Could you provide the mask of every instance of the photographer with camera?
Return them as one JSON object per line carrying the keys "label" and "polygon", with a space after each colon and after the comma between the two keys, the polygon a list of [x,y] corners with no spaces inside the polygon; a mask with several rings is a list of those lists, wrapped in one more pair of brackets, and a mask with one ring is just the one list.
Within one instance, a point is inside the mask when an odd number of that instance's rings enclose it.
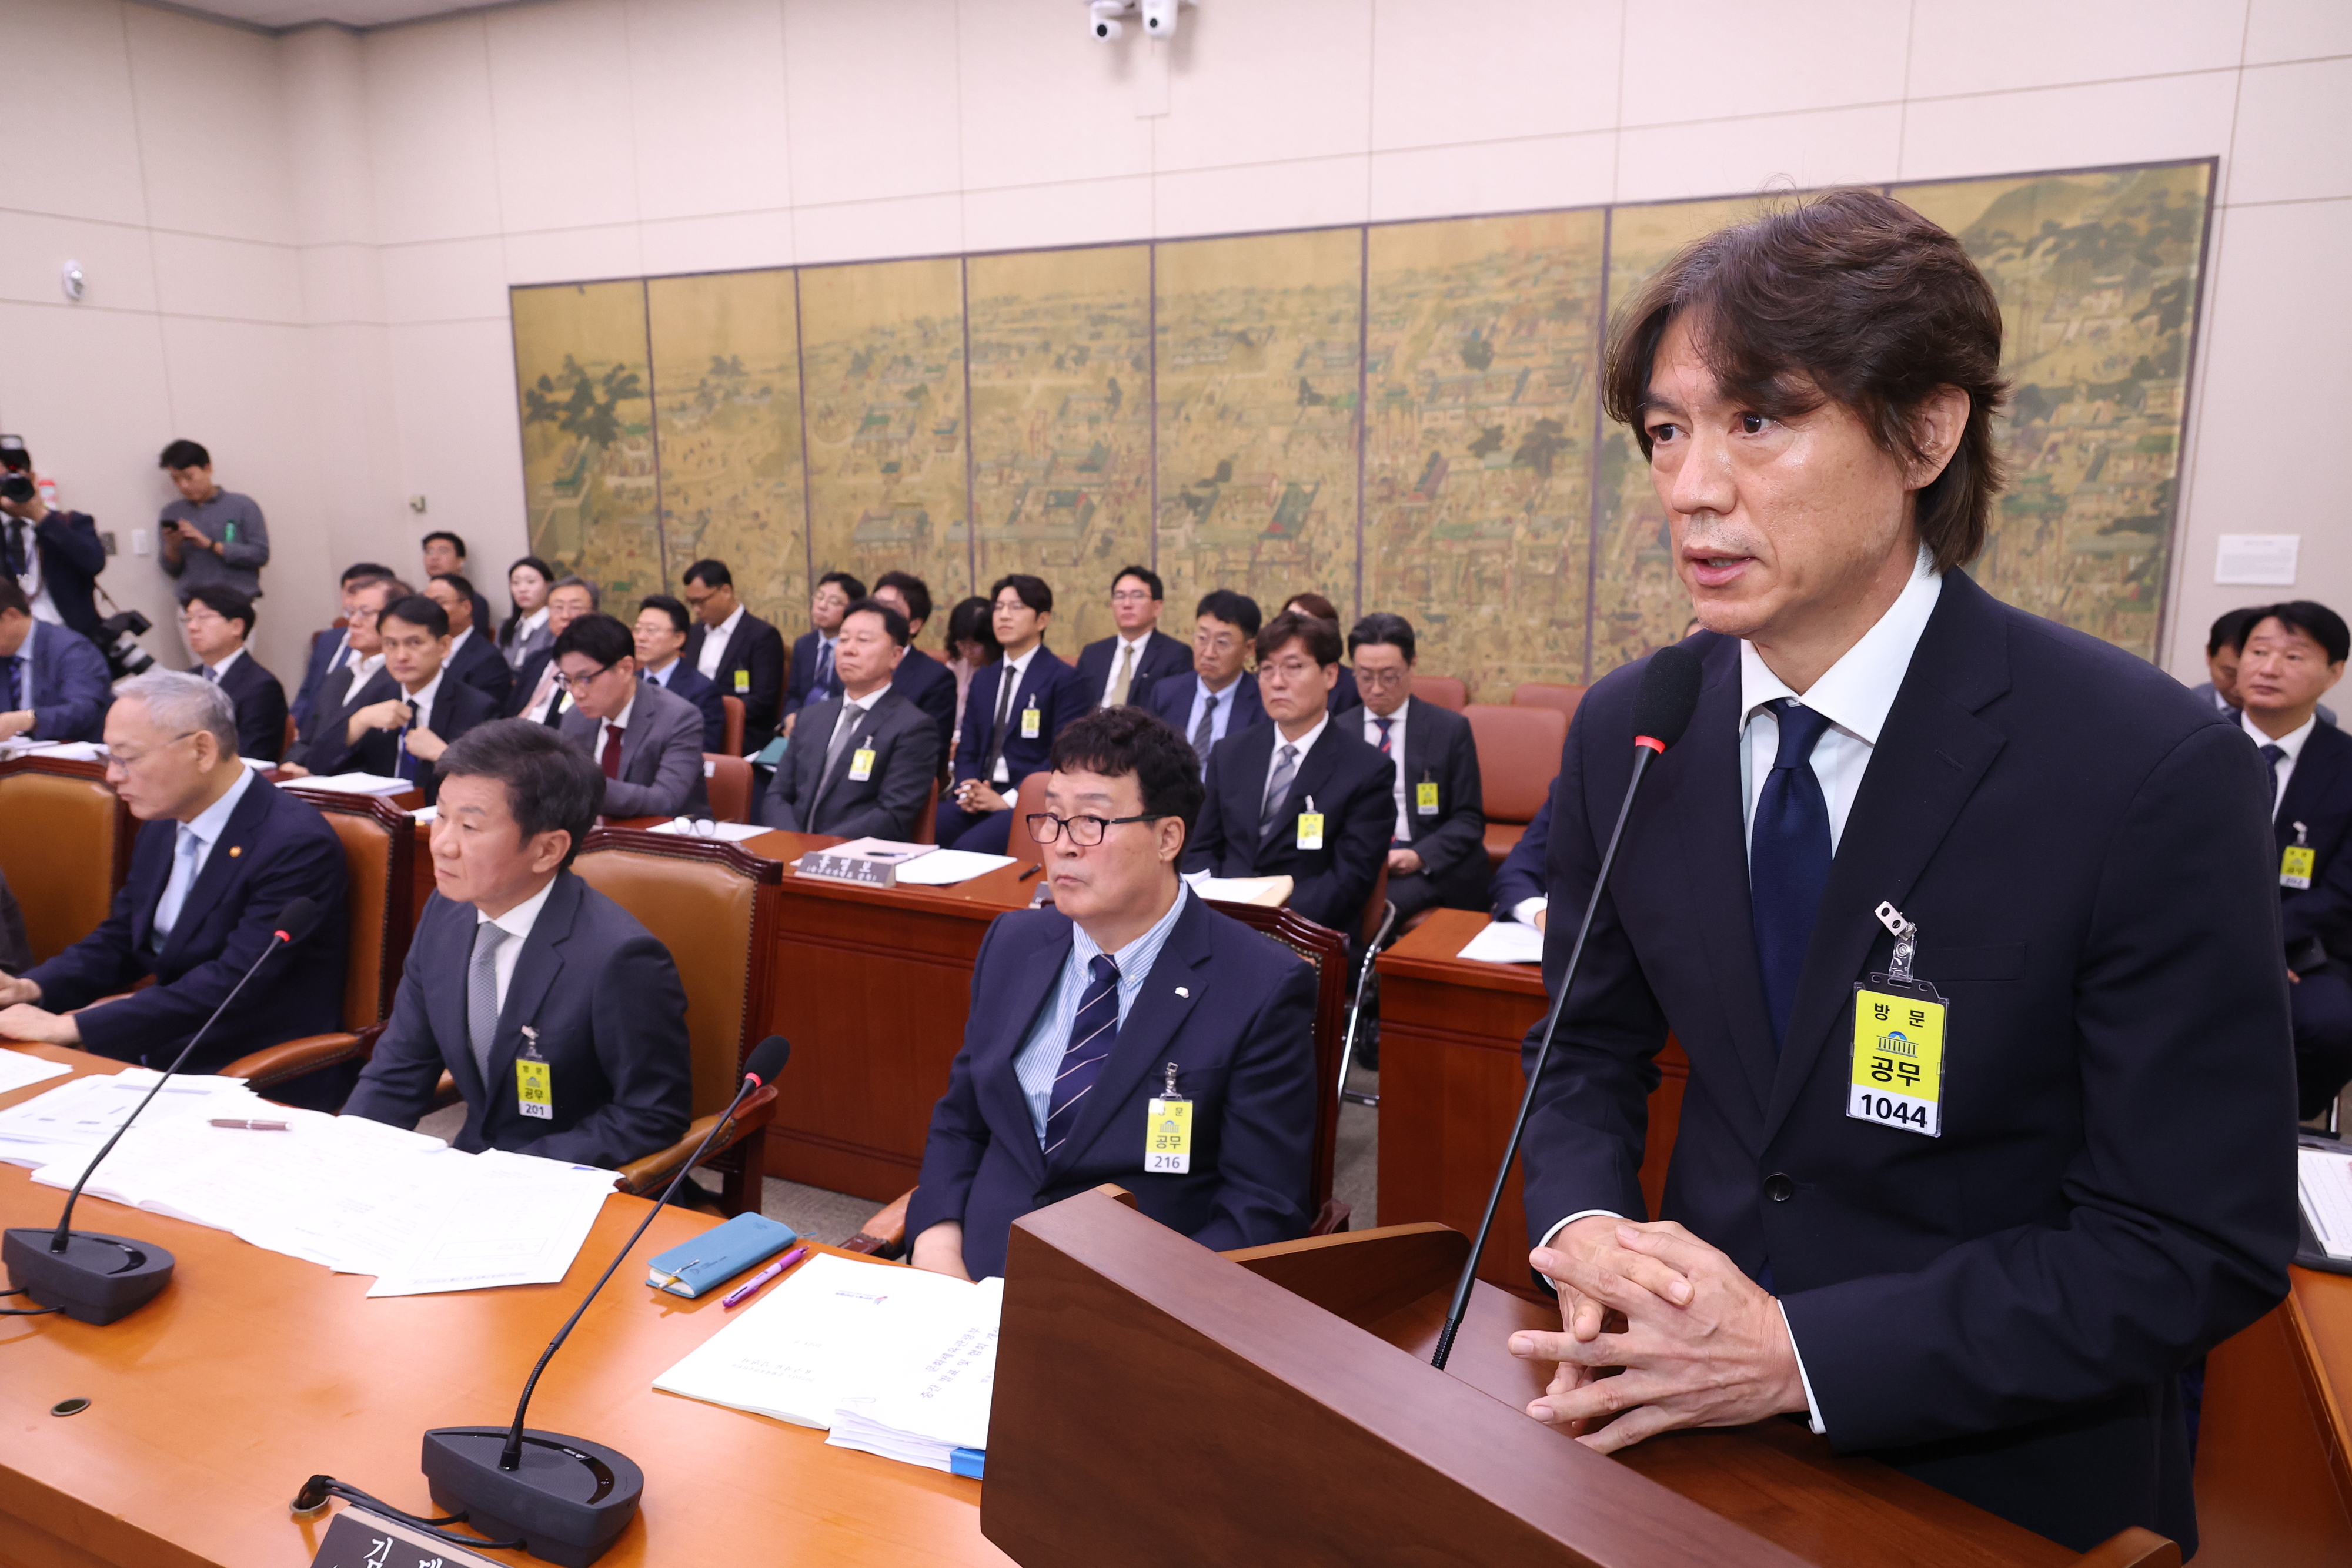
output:
{"label": "photographer with camera", "polygon": [[49,741],[97,741],[102,738],[104,717],[111,699],[106,660],[93,643],[64,625],[37,622],[21,584],[13,577],[0,576],[0,742],[23,737]]}
{"label": "photographer with camera", "polygon": [[106,552],[89,515],[50,507],[39,490],[29,452],[18,437],[0,435],[0,572],[15,580],[24,590],[35,619],[66,626],[92,642],[100,640],[100,625],[93,600],[94,582],[106,565]]}
{"label": "photographer with camera", "polygon": [[168,471],[182,498],[164,507],[160,514],[160,561],[166,573],[179,580],[178,598],[184,603],[190,591],[200,584],[221,583],[257,600],[262,594],[257,572],[270,559],[267,528],[260,508],[251,497],[224,490],[215,483],[209,452],[196,442],[182,439],[172,442],[161,454],[160,465]]}

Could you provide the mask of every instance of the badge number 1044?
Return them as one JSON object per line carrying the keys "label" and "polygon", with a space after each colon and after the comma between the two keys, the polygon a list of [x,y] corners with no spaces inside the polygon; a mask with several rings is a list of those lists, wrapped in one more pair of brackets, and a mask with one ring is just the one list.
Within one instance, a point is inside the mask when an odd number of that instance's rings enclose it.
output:
{"label": "badge number 1044", "polygon": [[1946,1003],[1864,988],[1857,990],[1848,1116],[1934,1137],[1939,1136]]}

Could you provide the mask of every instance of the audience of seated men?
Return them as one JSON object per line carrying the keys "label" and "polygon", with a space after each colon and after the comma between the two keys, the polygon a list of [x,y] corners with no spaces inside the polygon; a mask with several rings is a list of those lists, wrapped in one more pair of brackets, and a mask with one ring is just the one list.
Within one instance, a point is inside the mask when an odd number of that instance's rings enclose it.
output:
{"label": "audience of seated men", "polygon": [[661,686],[693,704],[703,717],[703,750],[716,754],[725,752],[726,713],[719,688],[681,658],[693,620],[684,602],[667,594],[655,594],[641,600],[632,632],[641,680]]}
{"label": "audience of seated men", "polygon": [[594,764],[545,727],[511,719],[479,726],[444,754],[441,803],[429,836],[435,888],[418,922],[388,1023],[343,1112],[409,1129],[433,1106],[440,1074],[451,1073],[467,1110],[454,1145],[470,1154],[491,1148],[610,1169],[659,1151],[683,1135],[690,1121],[691,1073],[684,990],[670,954],[630,914],[568,869],[605,802],[605,781]]}
{"label": "audience of seated men", "polygon": [[1412,697],[1417,639],[1412,626],[1400,615],[1379,612],[1360,619],[1349,633],[1347,646],[1363,703],[1337,716],[1339,727],[1360,735],[1391,768],[1394,830],[1387,853],[1387,899],[1396,906],[1399,925],[1433,907],[1479,909],[1486,904],[1491,868],[1485,843],[1482,784],[1475,742],[1468,721],[1457,713]]}
{"label": "audience of seated men", "polygon": [[[2191,688],[2192,694],[2210,703],[2217,712],[2235,720],[2240,716],[2241,703],[2237,686],[2237,674],[2247,636],[2255,623],[2267,612],[2267,606],[2251,606],[2227,612],[2212,623],[2205,651],[2209,680]],[[2321,726],[2335,727],[2337,716],[2323,703],[2315,711]]]}
{"label": "audience of seated men", "polygon": [[410,595],[406,585],[389,578],[361,579],[346,595],[342,651],[317,689],[309,717],[299,721],[298,739],[281,759],[286,766],[312,772],[333,770],[309,767],[314,755],[337,756],[346,747],[350,718],[362,708],[394,697],[397,687],[385,670],[379,619],[393,602]]}
{"label": "audience of seated men", "polygon": [[288,704],[281,682],[255,658],[247,645],[257,615],[253,601],[239,591],[216,581],[192,588],[179,612],[183,638],[198,662],[185,672],[221,688],[229,697],[235,712],[240,755],[261,761],[277,762],[285,751]]}
{"label": "audience of seated men", "polygon": [[[126,682],[106,717],[107,781],[140,822],[128,875],[105,920],[87,937],[15,980],[0,980],[0,1037],[73,1046],[117,1060],[166,1068],[265,951],[286,907],[299,896],[318,905],[319,924],[240,992],[186,1065],[207,1073],[257,1049],[341,1028],[348,929],[346,861],[340,840],[315,808],[246,767],[237,755],[235,715],[226,693],[194,675],[152,670]],[[273,1087],[273,1098],[331,1109],[351,1080],[340,1067]]]}
{"label": "audience of seated men", "polygon": [[1109,591],[1116,634],[1084,646],[1078,658],[1077,672],[1098,706],[1112,706],[1130,703],[1147,706],[1152,685],[1163,677],[1181,677],[1192,672],[1193,661],[1187,645],[1158,629],[1164,608],[1164,585],[1157,573],[1143,566],[1129,565],[1118,570]]}
{"label": "audience of seated men", "polygon": [[2343,618],[2321,604],[2295,601],[2253,610],[2245,630],[2235,694],[2242,708],[2241,724],[2261,755],[2271,784],[2285,964],[2288,971],[2301,1119],[2319,1120],[2352,1075],[2352,737],[2317,719],[2318,698],[2342,678],[2352,640]]}
{"label": "audience of seated men", "polygon": [[897,610],[908,622],[910,655],[899,661],[890,679],[893,687],[932,718],[940,738],[939,755],[942,764],[953,749],[960,685],[947,665],[921,652],[918,643],[934,606],[927,582],[910,573],[895,570],[883,573],[873,587],[871,598]]}
{"label": "audience of seated men", "polygon": [[709,816],[703,766],[701,712],[691,703],[659,685],[639,681],[631,631],[612,616],[593,612],[571,622],[552,646],[555,664],[572,704],[559,726],[562,738],[593,760],[605,780],[604,810],[615,818]]}
{"label": "audience of seated men", "polygon": [[419,591],[443,608],[450,628],[450,647],[445,662],[452,676],[478,688],[491,699],[495,712],[502,713],[511,695],[515,674],[475,616],[481,599],[463,574],[445,573],[430,578]]}
{"label": "audience of seated men", "polygon": [[1046,768],[1054,738],[1092,704],[1076,671],[1053,653],[1045,642],[1054,598],[1050,587],[1034,575],[1011,573],[992,585],[992,626],[1001,651],[999,661],[978,671],[972,678],[953,768],[954,789],[939,803],[936,833],[940,845],[999,855],[1006,852],[1019,779]]}
{"label": "audience of seated men", "polygon": [[558,580],[548,591],[545,620],[541,629],[549,634],[547,643],[526,657],[519,671],[505,716],[520,716],[553,727],[559,726],[572,706],[572,698],[558,677],[560,673],[554,662],[552,643],[572,622],[599,609],[602,591],[584,579],[569,575]]}
{"label": "audience of seated men", "polygon": [[527,555],[511,563],[508,577],[511,608],[506,620],[500,624],[496,641],[502,655],[520,676],[525,664],[552,643],[553,632],[549,629],[550,614],[549,596],[558,574],[540,557]]}
{"label": "audience of seated men", "polygon": [[877,595],[855,602],[840,622],[834,651],[843,693],[805,706],[761,809],[760,820],[773,828],[852,838],[871,836],[903,841],[912,840],[940,772],[940,744],[935,722],[894,685],[895,667],[908,662],[939,665],[911,648],[908,621]]}
{"label": "audience of seated men", "polygon": [[1156,682],[1144,701],[1147,708],[1188,739],[1204,779],[1212,749],[1225,738],[1266,721],[1256,678],[1246,669],[1262,624],[1260,609],[1252,598],[1228,590],[1215,590],[1202,597],[1196,607],[1191,675],[1173,675]]}
{"label": "audience of seated men", "polygon": [[443,606],[417,593],[390,604],[376,620],[390,693],[351,710],[341,731],[324,731],[309,749],[301,766],[312,773],[328,774],[352,771],[411,781],[429,805],[437,800],[438,776],[436,765],[447,747],[469,730],[499,716],[489,694],[454,676],[445,664],[450,639]]}
{"label": "audience of seated men", "polygon": [[1341,643],[1338,628],[1320,619],[1287,612],[1265,626],[1256,640],[1257,685],[1270,723],[1231,735],[1213,749],[1204,785],[1206,800],[1183,869],[1228,878],[1286,875],[1294,879],[1287,906],[1330,929],[1356,935],[1393,834],[1392,764],[1352,730],[1334,723],[1326,705],[1339,666]]}
{"label": "audience of seated men", "polygon": [[[454,638],[460,627],[479,629],[482,643],[495,644],[493,614],[488,600],[470,585],[467,547],[461,537],[448,530],[436,530],[425,536],[421,545],[424,580],[427,582],[446,577],[464,580],[469,612],[462,622],[454,612],[451,617]],[[458,652],[453,644],[452,667],[457,664]]]}
{"label": "audience of seated men", "polygon": [[857,577],[846,571],[835,570],[820,575],[811,599],[812,630],[796,639],[792,649],[790,677],[782,709],[782,731],[792,735],[798,711],[812,703],[839,694],[840,685],[835,664],[835,647],[841,621],[850,603],[866,598],[866,586]]}
{"label": "audience of seated men", "polygon": [[18,579],[0,574],[0,741],[22,737],[50,741],[97,741],[100,738],[110,696],[109,674],[104,655],[94,644],[61,623],[37,621]]}
{"label": "audience of seated men", "polygon": [[1492,918],[1496,922],[1514,921],[1545,931],[1548,911],[1547,873],[1551,803],[1549,795],[1494,875],[1490,892]]}
{"label": "audience of seated men", "polygon": [[[1294,595],[1284,604],[1285,612],[1308,615],[1328,622],[1337,631],[1340,624],[1338,612],[1331,601],[1318,592],[1308,591]],[[1338,713],[1360,706],[1360,700],[1353,670],[1343,664],[1339,669],[1330,699],[1331,712]]]}
{"label": "audience of seated men", "polygon": [[745,703],[744,750],[748,753],[761,749],[778,731],[783,716],[786,652],[780,631],[773,625],[749,612],[738,599],[730,569],[724,562],[707,558],[691,563],[682,576],[682,597],[697,619],[682,655],[688,664],[716,685],[722,695],[734,695]]}
{"label": "audience of seated men", "polygon": [[393,579],[395,575],[391,569],[373,562],[361,562],[346,568],[339,581],[341,624],[312,633],[302,680],[289,705],[289,713],[299,730],[306,730],[320,688],[331,673],[349,662],[351,650],[347,627],[353,596],[359,586],[371,579]]}
{"label": "audience of seated men", "polygon": [[[1003,1274],[1011,1223],[1027,1213],[1108,1181],[1128,1189],[1143,1214],[1214,1250],[1296,1239],[1309,1228],[1317,1091],[1313,971],[1274,940],[1211,908],[1182,885],[1177,869],[1202,796],[1188,745],[1163,723],[1132,706],[1094,711],[1055,737],[1044,800],[1024,802],[1024,827],[1041,844],[1053,907],[1003,915],[988,930],[976,961],[966,1037],[933,1115],[906,1223],[914,1266],[968,1279]],[[1172,1086],[1190,1104],[1189,1170],[1150,1169],[1147,1158],[1149,1105]]]}

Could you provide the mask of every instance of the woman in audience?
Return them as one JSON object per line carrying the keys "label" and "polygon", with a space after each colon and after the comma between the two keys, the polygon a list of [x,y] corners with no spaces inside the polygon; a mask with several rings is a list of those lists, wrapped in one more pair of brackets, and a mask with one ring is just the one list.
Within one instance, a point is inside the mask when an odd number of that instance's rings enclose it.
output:
{"label": "woman in audience", "polygon": [[[1284,612],[1307,615],[1328,622],[1336,627],[1339,625],[1339,613],[1332,601],[1321,594],[1309,591],[1292,595],[1285,603]],[[1330,695],[1328,711],[1339,714],[1360,705],[1352,668],[1343,664],[1339,667],[1339,680]]]}
{"label": "woman in audience", "polygon": [[1001,651],[993,632],[991,601],[975,595],[958,603],[950,613],[946,644],[950,656],[947,667],[956,677],[958,696],[953,733],[960,735],[971,677],[977,669],[998,659]]}
{"label": "woman in audience", "polygon": [[547,600],[556,575],[547,561],[534,555],[527,555],[511,564],[508,577],[512,610],[498,632],[498,645],[511,667],[519,671],[531,655],[552,644],[552,634],[548,626]]}

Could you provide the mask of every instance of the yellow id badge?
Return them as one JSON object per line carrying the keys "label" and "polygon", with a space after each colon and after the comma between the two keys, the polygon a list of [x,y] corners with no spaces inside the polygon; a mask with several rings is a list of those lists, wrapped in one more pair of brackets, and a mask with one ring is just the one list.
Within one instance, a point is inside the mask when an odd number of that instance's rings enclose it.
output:
{"label": "yellow id badge", "polygon": [[1310,810],[1300,812],[1297,820],[1297,848],[1303,850],[1321,850],[1324,841],[1325,819],[1322,813]]}
{"label": "yellow id badge", "polygon": [[518,1059],[516,1065],[519,1113],[528,1118],[551,1120],[553,1115],[551,1065],[542,1060]]}
{"label": "yellow id badge", "polygon": [[1926,981],[1898,981],[1883,975],[1872,975],[1869,984],[1856,984],[1848,1116],[1933,1137],[1940,1136],[1940,1103],[1948,1004]]}
{"label": "yellow id badge", "polygon": [[1192,1103],[1189,1099],[1158,1098],[1148,1103],[1148,1124],[1143,1169],[1150,1173],[1189,1174]]}
{"label": "yellow id badge", "polygon": [[1035,739],[1041,737],[1042,714],[1034,706],[1033,698],[1031,706],[1022,710],[1020,734],[1024,739]]}
{"label": "yellow id badge", "polygon": [[733,672],[733,688],[736,694],[747,694],[750,688],[750,674],[748,670],[740,668]]}
{"label": "yellow id badge", "polygon": [[2284,850],[2280,867],[2279,883],[2282,887],[2297,890],[2306,890],[2310,888],[2315,865],[2315,851],[2306,845],[2294,845]]}
{"label": "yellow id badge", "polygon": [[1415,786],[1415,809],[1418,815],[1432,818],[1439,813],[1439,788],[1436,782],[1425,779]]}
{"label": "yellow id badge", "polygon": [[866,781],[871,779],[877,754],[873,747],[867,746],[860,747],[854,752],[847,778],[854,781]]}

